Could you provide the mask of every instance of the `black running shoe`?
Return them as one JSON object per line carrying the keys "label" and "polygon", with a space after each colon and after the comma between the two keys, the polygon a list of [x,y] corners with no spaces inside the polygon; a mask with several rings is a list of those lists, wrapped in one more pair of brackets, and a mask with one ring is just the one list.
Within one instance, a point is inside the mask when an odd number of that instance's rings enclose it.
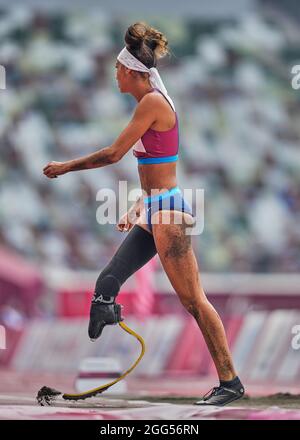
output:
{"label": "black running shoe", "polygon": [[212,405],[217,406],[224,406],[230,403],[243,397],[245,391],[243,386],[236,389],[232,388],[228,388],[224,386],[218,386],[209,391],[200,401],[194,403],[195,405],[210,406]]}
{"label": "black running shoe", "polygon": [[98,303],[92,302],[90,310],[90,319],[89,323],[88,332],[89,336],[92,341],[96,340],[100,336],[105,325],[114,325],[124,320],[121,315],[121,310],[122,306],[116,303],[108,304]]}

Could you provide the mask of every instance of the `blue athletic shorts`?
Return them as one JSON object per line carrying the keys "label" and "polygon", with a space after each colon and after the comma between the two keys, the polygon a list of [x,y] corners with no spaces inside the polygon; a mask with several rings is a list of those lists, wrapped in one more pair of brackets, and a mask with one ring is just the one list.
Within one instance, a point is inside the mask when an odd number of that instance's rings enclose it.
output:
{"label": "blue athletic shorts", "polygon": [[156,212],[162,210],[178,211],[188,213],[194,217],[191,206],[184,200],[181,190],[177,187],[174,187],[162,193],[156,195],[150,196],[144,198],[144,202],[145,210],[147,218],[147,224],[152,232],[152,227],[151,216]]}

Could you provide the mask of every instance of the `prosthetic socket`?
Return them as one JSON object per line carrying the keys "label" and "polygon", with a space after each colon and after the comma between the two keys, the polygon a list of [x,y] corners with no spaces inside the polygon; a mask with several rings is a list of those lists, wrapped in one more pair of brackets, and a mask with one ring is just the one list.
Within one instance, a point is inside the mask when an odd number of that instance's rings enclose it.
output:
{"label": "prosthetic socket", "polygon": [[157,252],[152,234],[144,230],[141,226],[135,225],[131,230],[111,260],[98,277],[95,288],[95,292],[91,303],[88,333],[91,340],[95,340],[100,336],[105,325],[112,325],[124,320],[121,316],[121,305],[115,303],[115,300],[123,283],[134,273],[147,263]]}

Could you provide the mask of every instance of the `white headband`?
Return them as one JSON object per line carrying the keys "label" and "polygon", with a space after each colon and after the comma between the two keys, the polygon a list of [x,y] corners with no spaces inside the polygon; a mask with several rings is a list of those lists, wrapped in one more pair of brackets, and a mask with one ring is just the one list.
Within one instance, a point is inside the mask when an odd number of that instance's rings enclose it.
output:
{"label": "white headband", "polygon": [[118,61],[129,69],[141,72],[149,73],[149,77],[150,83],[152,87],[157,89],[164,95],[171,105],[175,112],[175,107],[173,101],[169,96],[166,88],[159,74],[158,70],[154,67],[148,68],[128,51],[125,46],[121,51],[117,57]]}

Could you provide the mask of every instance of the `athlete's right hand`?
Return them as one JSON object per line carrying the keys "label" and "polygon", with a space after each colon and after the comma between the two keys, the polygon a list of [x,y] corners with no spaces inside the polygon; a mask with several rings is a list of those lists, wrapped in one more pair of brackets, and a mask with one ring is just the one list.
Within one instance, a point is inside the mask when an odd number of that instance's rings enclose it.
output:
{"label": "athlete's right hand", "polygon": [[120,232],[129,232],[132,228],[134,225],[134,223],[129,220],[129,214],[127,211],[127,213],[123,215],[120,219],[118,223],[117,228]]}

